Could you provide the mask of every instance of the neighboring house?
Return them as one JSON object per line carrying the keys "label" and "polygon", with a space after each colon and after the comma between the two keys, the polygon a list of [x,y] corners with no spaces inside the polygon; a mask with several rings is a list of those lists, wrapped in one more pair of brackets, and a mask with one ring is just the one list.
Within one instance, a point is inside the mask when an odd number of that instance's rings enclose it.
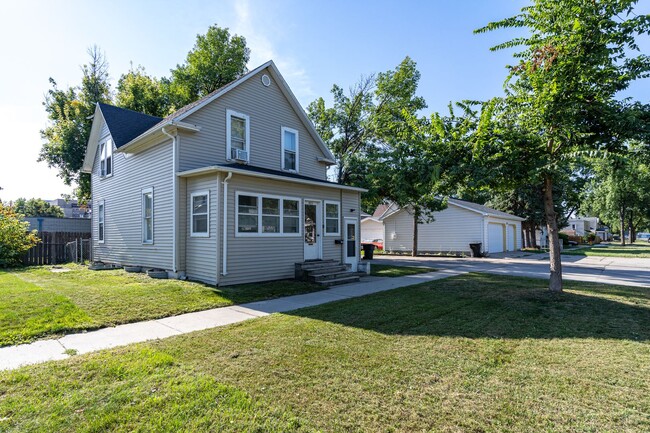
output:
{"label": "neighboring house", "polygon": [[40,232],[53,232],[76,233],[86,234],[85,238],[89,238],[91,231],[91,220],[88,218],[66,218],[44,217],[26,217],[25,219],[29,224],[29,230],[36,230]]}
{"label": "neighboring house", "polygon": [[46,200],[46,202],[52,205],[59,206],[63,210],[65,218],[91,218],[91,207],[89,203],[87,206],[80,206],[77,200],[54,199],[56,200]]}
{"label": "neighboring house", "polygon": [[609,228],[600,224],[599,217],[577,217],[568,219],[567,224],[560,232],[573,236],[584,236],[590,233],[595,234],[603,240],[609,240],[610,237]]}
{"label": "neighboring house", "polygon": [[294,264],[308,260],[329,259],[346,263],[356,271],[359,250],[360,189],[327,181],[327,168],[334,163],[334,157],[323,142],[273,62],[268,62],[222,88],[162,119],[104,104],[97,104],[83,169],[92,174],[93,260],[164,269],[172,276],[188,278],[214,284],[227,285],[294,277]]}
{"label": "neighboring house", "polygon": [[[521,229],[521,222],[525,219],[470,202],[449,198],[447,209],[434,213],[435,221],[428,223],[421,223],[418,228],[418,251],[424,253],[471,254],[469,243],[481,243],[483,253],[498,253],[506,251],[514,251],[522,248]],[[393,207],[384,212],[380,219],[384,224],[384,248],[386,252],[412,251],[413,229],[413,215],[409,210]]]}

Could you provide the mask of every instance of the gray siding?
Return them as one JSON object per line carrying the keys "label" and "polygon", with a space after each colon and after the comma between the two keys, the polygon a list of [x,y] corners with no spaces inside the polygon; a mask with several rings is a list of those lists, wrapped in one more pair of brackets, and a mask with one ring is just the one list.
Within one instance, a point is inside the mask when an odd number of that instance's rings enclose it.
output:
{"label": "gray siding", "polygon": [[384,241],[384,248],[386,252],[412,251],[413,224],[413,216],[406,211],[400,211],[384,219],[385,234]]}
{"label": "gray siding", "polygon": [[[228,218],[227,275],[220,277],[219,285],[229,285],[259,281],[289,278],[294,277],[294,264],[304,260],[304,236],[268,237],[259,236],[251,237],[235,237],[235,197],[237,192],[247,192],[294,197],[301,199],[310,199],[340,201],[343,196],[342,213],[341,217],[353,215],[349,209],[355,209],[354,216],[359,214],[359,194],[343,192],[333,188],[303,185],[288,182],[274,181],[234,174],[229,183],[228,196]],[[342,245],[334,243],[342,236],[322,236],[323,248],[323,259],[342,260]],[[347,211],[343,206],[348,206]]]}
{"label": "gray siding", "polygon": [[63,232],[86,233],[91,233],[91,220],[87,218],[65,218],[43,217],[26,217],[25,220],[30,223],[29,230],[39,230],[39,220],[41,220],[40,229],[44,232]]}
{"label": "gray siding", "polygon": [[260,76],[265,73],[270,74],[265,69],[234,89],[187,117],[184,121],[201,126],[201,131],[194,133],[183,133],[180,148],[180,171],[188,170],[227,162],[226,157],[226,110],[230,109],[250,116],[250,165],[277,170],[282,170],[281,137],[281,127],[289,127],[299,131],[299,174],[325,180],[327,168],[324,164],[318,162],[316,158],[325,156],[311,136],[274,80],[269,87],[262,86]]}
{"label": "gray siding", "polygon": [[[219,208],[218,179],[217,175],[211,175],[187,179],[186,204],[183,209],[186,252],[186,272],[189,279],[202,281],[216,285],[218,269],[217,265],[218,257],[217,253],[219,232],[218,226],[219,216]],[[209,192],[209,237],[191,237],[191,194],[204,191]]]}
{"label": "gray siding", "polygon": [[[100,155],[97,151],[91,179],[92,189],[93,215],[92,219],[93,241],[93,259],[112,263],[137,265],[172,270],[172,149],[171,140],[139,153],[126,156],[113,150],[113,176],[102,179],[98,175]],[[146,245],[142,243],[141,201],[141,190],[150,187],[154,189],[154,244]],[[105,202],[105,243],[98,243],[98,203],[102,198]],[[108,130],[103,127],[104,134],[108,134]],[[108,135],[102,135],[101,141]]]}

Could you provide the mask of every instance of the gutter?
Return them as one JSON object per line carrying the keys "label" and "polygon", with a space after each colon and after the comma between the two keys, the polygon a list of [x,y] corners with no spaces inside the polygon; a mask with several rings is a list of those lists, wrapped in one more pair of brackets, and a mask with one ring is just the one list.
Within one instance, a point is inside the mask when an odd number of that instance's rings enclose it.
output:
{"label": "gutter", "polygon": [[222,181],[223,187],[223,230],[222,234],[223,238],[222,265],[221,275],[226,277],[227,273],[227,212],[228,190],[228,181],[232,178],[233,173],[229,171],[227,177]]}
{"label": "gutter", "polygon": [[178,205],[177,201],[178,193],[178,177],[176,176],[178,159],[177,156],[177,133],[171,134],[166,130],[166,126],[163,126],[160,131],[172,140],[172,201],[173,205],[172,220],[172,269],[173,273],[177,274],[177,215]]}

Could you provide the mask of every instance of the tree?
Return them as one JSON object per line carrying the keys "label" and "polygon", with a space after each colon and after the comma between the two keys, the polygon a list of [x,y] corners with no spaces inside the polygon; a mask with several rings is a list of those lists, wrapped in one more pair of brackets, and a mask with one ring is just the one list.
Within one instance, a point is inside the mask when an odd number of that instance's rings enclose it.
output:
{"label": "tree", "polygon": [[550,291],[562,291],[562,273],[556,209],[553,196],[554,183],[559,169],[565,164],[572,162],[576,155],[592,152],[619,152],[626,139],[638,132],[638,123],[628,102],[615,100],[619,92],[626,89],[632,81],[649,76],[650,61],[646,55],[638,54],[639,49],[635,42],[635,36],[648,32],[650,25],[648,16],[638,16],[632,13],[637,0],[567,0],[560,2],[553,0],[536,0],[514,17],[491,23],[475,32],[481,33],[503,28],[526,28],[531,33],[491,48],[496,50],[523,46],[523,50],[514,56],[520,60],[517,65],[509,67],[510,74],[506,82],[505,105],[517,119],[520,128],[531,133],[526,144],[534,160],[539,161],[539,171],[543,179],[544,207],[550,244]]}
{"label": "tree", "polygon": [[164,117],[170,113],[171,109],[170,105],[171,103],[170,99],[159,80],[146,74],[145,68],[139,65],[136,69],[132,67],[127,73],[122,75],[118,81],[117,88],[117,92],[115,102],[117,106],[153,116]]}
{"label": "tree", "polygon": [[52,88],[49,90],[44,103],[50,125],[40,132],[45,141],[41,148],[38,161],[44,161],[50,166],[58,169],[59,175],[67,185],[77,184],[76,195],[82,203],[90,199],[90,176],[80,172],[84,158],[96,103],[110,101],[110,87],[108,79],[108,65],[104,55],[96,45],[87,50],[90,57],[89,64],[82,66],[82,84],[78,87],[71,87],[65,90],[58,89],[56,81],[50,77]]}
{"label": "tree", "polygon": [[243,36],[230,35],[228,28],[220,28],[216,24],[210,27],[205,35],[197,35],[195,46],[187,55],[185,63],[176,67],[171,72],[171,79],[162,81],[170,97],[172,105],[176,108],[189,104],[238,78],[248,71],[246,65],[250,57],[250,51]]}
{"label": "tree", "polygon": [[39,242],[35,231],[28,232],[29,224],[22,220],[21,216],[10,207],[0,203],[0,267],[14,266],[19,264],[23,254]]}
{"label": "tree", "polygon": [[373,140],[373,134],[371,123],[374,108],[373,93],[375,86],[375,78],[373,74],[367,77],[362,77],[358,83],[351,87],[346,95],[341,87],[335,84],[331,91],[334,100],[333,107],[327,108],[322,97],[311,103],[307,109],[309,116],[314,123],[319,134],[333,154],[336,159],[336,182],[344,184],[348,184],[356,170],[364,170],[363,164],[359,163],[364,160],[365,152],[372,152]]}
{"label": "tree", "polygon": [[21,214],[27,217],[49,217],[64,218],[64,213],[60,206],[53,205],[39,198],[38,199],[34,198],[27,200],[24,198],[19,198],[14,202],[13,206],[16,213]]}

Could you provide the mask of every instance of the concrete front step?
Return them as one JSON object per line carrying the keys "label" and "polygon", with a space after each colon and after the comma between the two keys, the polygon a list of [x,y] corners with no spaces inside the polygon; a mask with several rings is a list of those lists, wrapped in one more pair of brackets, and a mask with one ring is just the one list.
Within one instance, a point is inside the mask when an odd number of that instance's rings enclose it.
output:
{"label": "concrete front step", "polygon": [[335,271],[319,273],[310,273],[308,276],[309,280],[318,283],[326,281],[345,277],[350,276],[357,276],[356,273],[353,273],[347,270],[341,270],[339,271]]}
{"label": "concrete front step", "polygon": [[359,282],[360,278],[359,276],[354,275],[350,274],[350,276],[333,279],[326,280],[317,282],[317,284],[321,285],[325,287],[350,283]]}
{"label": "concrete front step", "polygon": [[342,284],[359,281],[359,276],[355,273],[350,272],[347,265],[335,260],[321,260],[299,263],[295,263],[296,273],[296,279],[306,281],[310,281],[325,286],[330,286],[338,284]]}

